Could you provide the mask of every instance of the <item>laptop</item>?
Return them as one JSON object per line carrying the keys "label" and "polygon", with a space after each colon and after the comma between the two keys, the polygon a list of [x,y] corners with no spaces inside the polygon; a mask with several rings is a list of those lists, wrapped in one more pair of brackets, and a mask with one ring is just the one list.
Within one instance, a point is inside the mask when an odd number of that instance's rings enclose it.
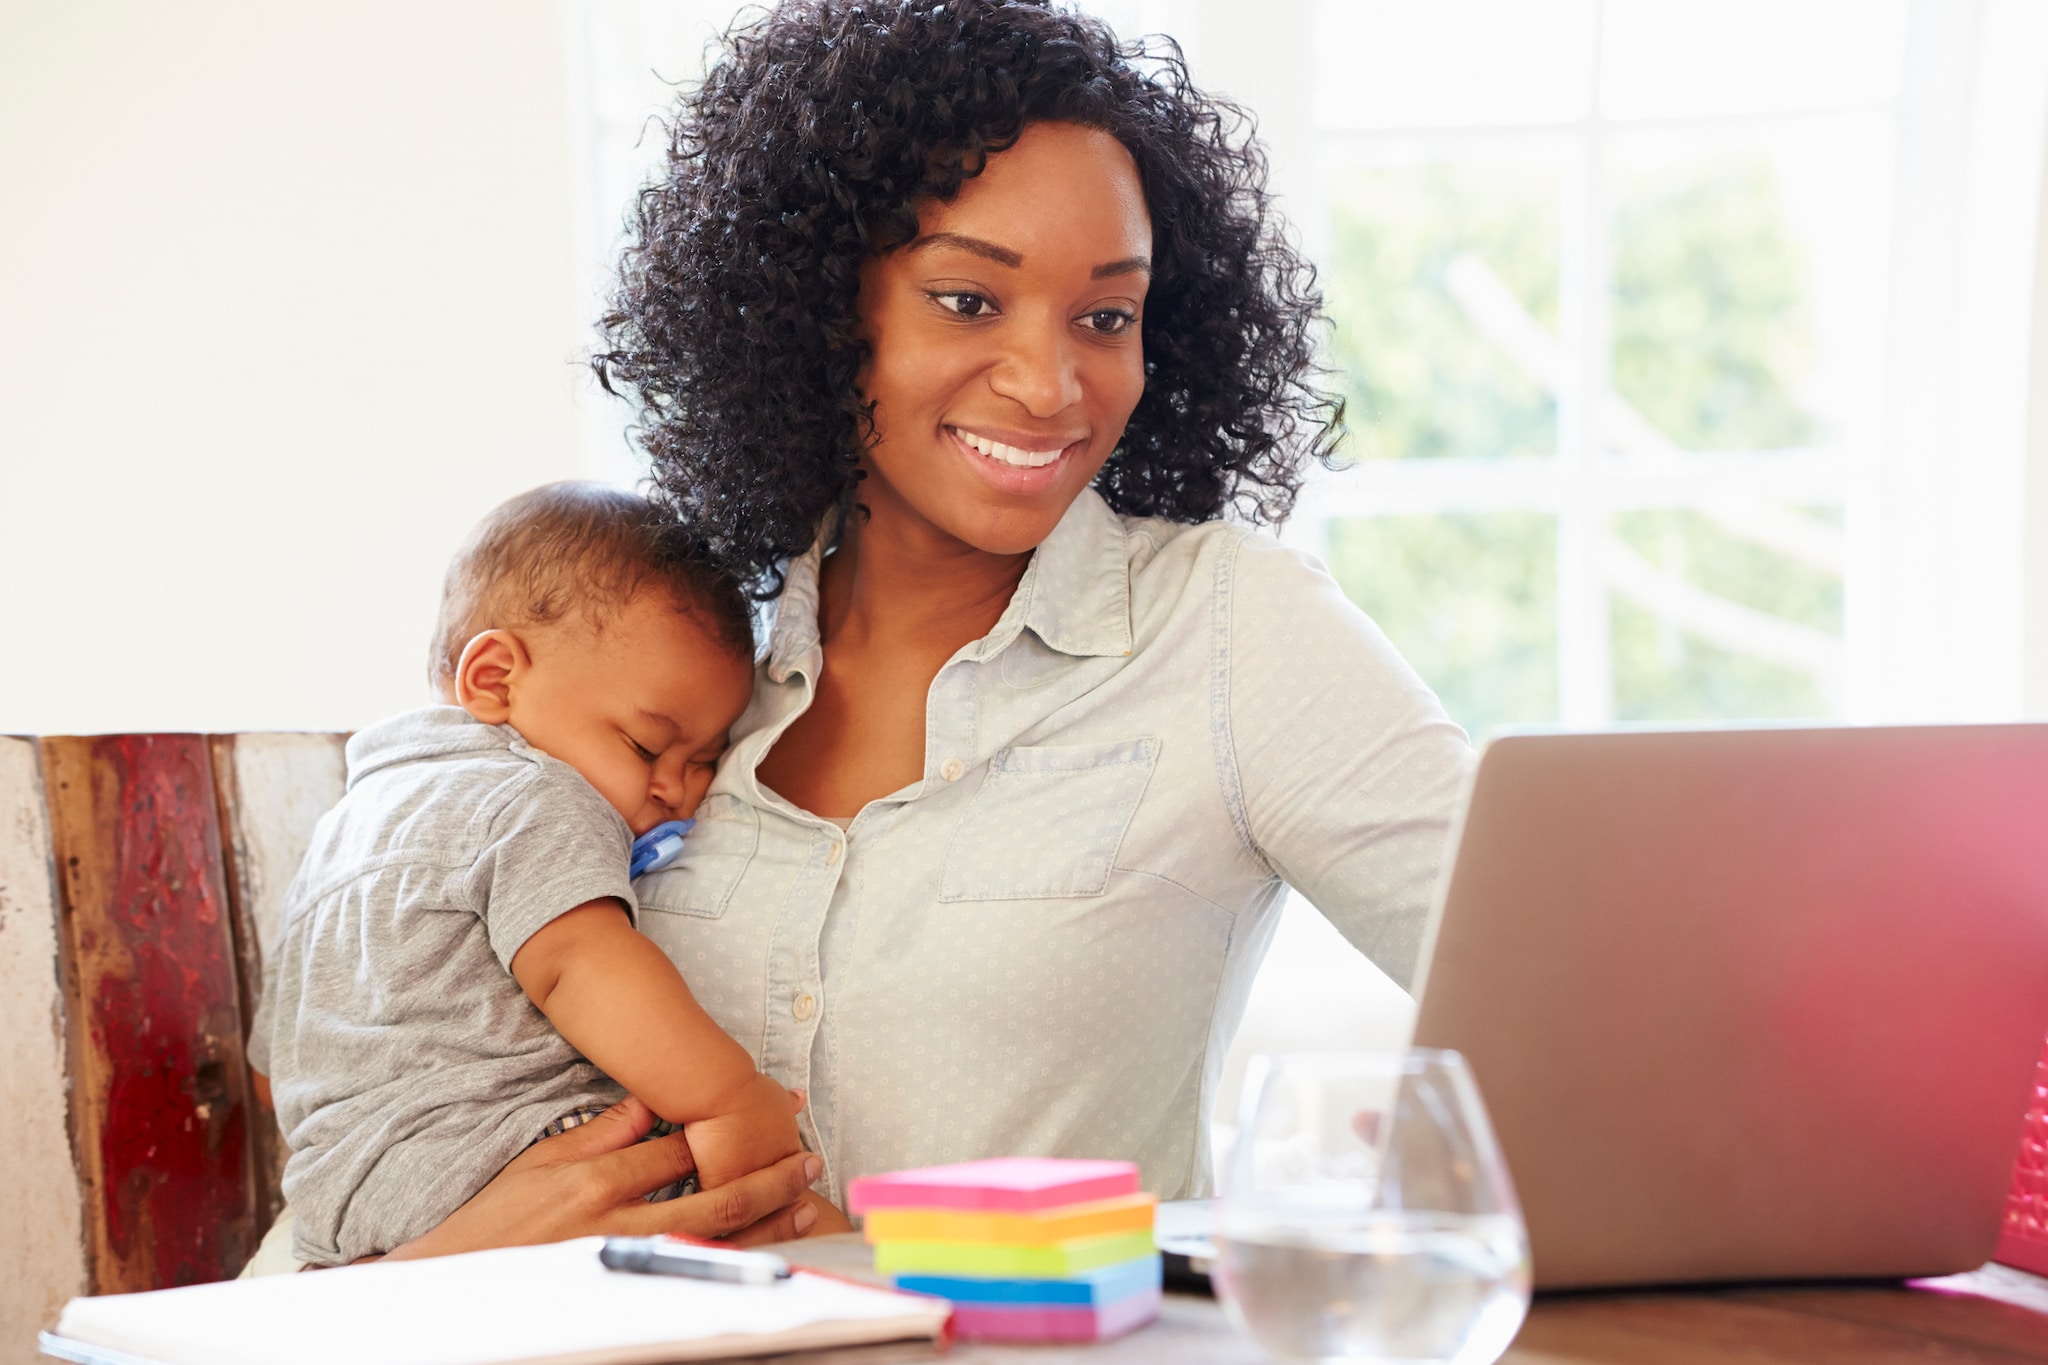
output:
{"label": "laptop", "polygon": [[1538,1289],[1713,1281],[1928,1276],[1973,1269],[1993,1256],[2048,1026],[2048,724],[1516,735],[1486,745],[1435,911],[1414,1041],[1465,1053],[1484,1096],[1525,1209]]}

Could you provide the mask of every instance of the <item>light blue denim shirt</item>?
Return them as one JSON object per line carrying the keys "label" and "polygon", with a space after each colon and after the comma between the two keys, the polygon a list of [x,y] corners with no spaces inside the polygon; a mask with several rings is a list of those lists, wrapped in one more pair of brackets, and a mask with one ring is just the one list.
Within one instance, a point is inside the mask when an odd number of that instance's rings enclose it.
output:
{"label": "light blue denim shirt", "polygon": [[1426,687],[1313,559],[1237,526],[1121,518],[1085,491],[1035,554],[996,627],[954,655],[929,687],[924,778],[864,807],[845,831],[763,787],[755,770],[786,727],[811,704],[823,658],[816,616],[819,549],[791,563],[753,695],[677,866],[638,882],[642,929],[672,957],[707,1010],[780,1082],[809,1091],[804,1138],[828,1163],[821,1190],[843,1207],[848,1181],[864,1174],[997,1154],[1132,1158],[1162,1198],[1202,1193],[1209,1182],[1205,1107],[1290,883],[1399,983],[1409,982],[1471,749]]}

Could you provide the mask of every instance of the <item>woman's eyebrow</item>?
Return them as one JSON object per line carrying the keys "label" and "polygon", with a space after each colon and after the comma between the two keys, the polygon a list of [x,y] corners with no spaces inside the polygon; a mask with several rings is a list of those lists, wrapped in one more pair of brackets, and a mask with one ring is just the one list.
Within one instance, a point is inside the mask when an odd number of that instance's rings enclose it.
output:
{"label": "woman's eyebrow", "polygon": [[1091,279],[1101,279],[1120,275],[1141,273],[1149,277],[1151,269],[1149,258],[1141,256],[1134,256],[1095,267],[1091,272]]}
{"label": "woman's eyebrow", "polygon": [[[952,232],[938,232],[918,239],[910,245],[910,250],[918,251],[937,246],[949,246],[1014,269],[1022,266],[1024,259],[1021,253],[987,240]],[[1096,266],[1090,272],[1091,279],[1100,279],[1129,274],[1150,274],[1150,262],[1146,256],[1133,256]]]}
{"label": "woman's eyebrow", "polygon": [[1020,267],[1024,257],[1016,251],[985,240],[951,232],[939,232],[918,239],[911,244],[910,251],[920,251],[934,246],[947,245],[1011,268]]}

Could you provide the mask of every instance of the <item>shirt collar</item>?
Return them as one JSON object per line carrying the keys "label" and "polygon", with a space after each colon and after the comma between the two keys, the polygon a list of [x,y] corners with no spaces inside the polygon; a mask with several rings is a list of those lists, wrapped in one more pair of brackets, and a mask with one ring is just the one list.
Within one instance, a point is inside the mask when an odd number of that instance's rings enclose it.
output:
{"label": "shirt collar", "polygon": [[[1093,488],[1084,489],[1036,551],[996,627],[971,652],[986,659],[1006,647],[1021,629],[1029,628],[1049,647],[1072,656],[1121,656],[1131,652],[1130,588],[1124,525]],[[789,561],[770,633],[768,672],[772,681],[785,682],[792,671],[802,667],[815,674],[813,657],[820,645],[817,618],[819,569],[831,529],[828,523],[804,554]]]}
{"label": "shirt collar", "polygon": [[988,638],[989,654],[1008,644],[1019,628],[1029,628],[1049,647],[1072,656],[1120,656],[1131,652],[1130,590],[1125,528],[1094,488],[1084,489],[1034,555],[1005,613]]}
{"label": "shirt collar", "polygon": [[777,684],[786,681],[792,671],[802,666],[815,680],[821,646],[817,614],[819,595],[819,574],[824,550],[831,537],[834,519],[828,516],[809,550],[787,563],[783,588],[774,603],[774,620],[769,634],[768,677]]}

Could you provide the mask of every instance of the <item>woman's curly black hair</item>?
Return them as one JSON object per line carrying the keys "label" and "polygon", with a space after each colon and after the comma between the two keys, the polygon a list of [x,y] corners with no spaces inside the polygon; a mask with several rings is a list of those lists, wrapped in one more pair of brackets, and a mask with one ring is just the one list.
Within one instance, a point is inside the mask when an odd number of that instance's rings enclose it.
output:
{"label": "woman's curly black hair", "polygon": [[856,309],[861,262],[913,240],[920,202],[947,199],[1035,120],[1072,122],[1110,132],[1134,156],[1154,228],[1153,262],[1143,328],[1145,387],[1121,441],[1094,484],[1116,511],[1197,523],[1233,509],[1252,522],[1276,523],[1289,514],[1308,459],[1328,460],[1341,430],[1342,404],[1317,387],[1316,331],[1323,313],[1312,267],[1284,240],[1264,187],[1266,165],[1244,110],[1194,89],[1177,47],[1149,57],[1095,20],[1036,0],[784,0],[754,22],[734,27],[701,86],[684,95],[669,130],[665,176],[642,190],[594,368],[606,389],[635,397],[658,502],[709,537],[712,550],[765,595],[779,588],[782,562],[808,548],[825,513],[853,506],[872,410],[856,386],[867,355]]}

